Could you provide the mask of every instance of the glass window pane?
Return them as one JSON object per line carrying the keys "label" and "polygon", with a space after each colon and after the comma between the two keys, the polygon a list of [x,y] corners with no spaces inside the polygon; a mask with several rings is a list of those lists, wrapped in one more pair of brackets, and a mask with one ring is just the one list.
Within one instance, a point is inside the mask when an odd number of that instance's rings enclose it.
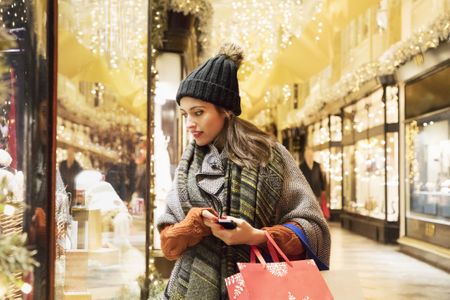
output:
{"label": "glass window pane", "polygon": [[133,1],[132,5],[124,5],[119,1],[101,1],[59,0],[58,67],[57,170],[61,176],[57,186],[57,217],[59,221],[57,231],[57,258],[55,264],[55,287],[57,300],[73,295],[95,299],[129,298],[135,299],[140,297],[139,277],[144,275],[145,269],[146,229],[145,200],[149,179],[147,175],[147,101],[147,42],[147,1]]}
{"label": "glass window pane", "polygon": [[385,169],[384,165],[385,161],[384,150],[384,140],[382,136],[371,138],[371,139],[359,141],[356,145],[355,156],[356,170],[355,168],[356,178],[356,208],[359,213],[373,217],[383,219],[385,218],[385,180],[384,175]]}
{"label": "glass window pane", "polygon": [[407,153],[407,173],[408,177],[407,199],[409,199],[410,212],[423,215],[434,218],[450,221],[450,120],[450,112],[447,112],[424,119],[413,121],[407,125],[406,149]]}
{"label": "glass window pane", "polygon": [[329,176],[330,178],[329,182],[330,188],[330,209],[342,209],[342,155],[340,147],[332,147],[330,157],[330,172]]}
{"label": "glass window pane", "polygon": [[343,149],[343,169],[344,167],[343,185],[344,209],[347,211],[353,212],[356,211],[355,183],[356,170],[354,150],[355,147],[353,145],[349,146],[345,146]]}

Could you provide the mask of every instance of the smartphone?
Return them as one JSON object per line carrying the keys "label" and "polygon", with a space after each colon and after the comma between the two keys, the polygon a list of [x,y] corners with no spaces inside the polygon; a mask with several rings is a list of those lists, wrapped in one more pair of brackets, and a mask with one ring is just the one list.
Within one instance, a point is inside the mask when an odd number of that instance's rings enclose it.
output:
{"label": "smartphone", "polygon": [[238,226],[237,225],[234,221],[227,219],[218,219],[218,224],[222,225],[225,229],[234,229]]}

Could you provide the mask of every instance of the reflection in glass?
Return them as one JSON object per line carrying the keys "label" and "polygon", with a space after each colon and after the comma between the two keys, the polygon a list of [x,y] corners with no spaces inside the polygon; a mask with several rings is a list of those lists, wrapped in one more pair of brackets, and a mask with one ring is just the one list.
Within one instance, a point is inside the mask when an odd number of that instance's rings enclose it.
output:
{"label": "reflection in glass", "polygon": [[145,200],[148,180],[146,172],[147,154],[146,124],[147,100],[147,82],[145,66],[146,62],[147,10],[148,1],[129,1],[124,5],[118,1],[93,1],[59,0],[58,61],[57,171],[60,176],[60,184],[57,188],[57,219],[61,220],[57,229],[57,258],[55,264],[55,299],[63,299],[72,296],[94,299],[136,299],[140,297],[139,277],[145,274]]}

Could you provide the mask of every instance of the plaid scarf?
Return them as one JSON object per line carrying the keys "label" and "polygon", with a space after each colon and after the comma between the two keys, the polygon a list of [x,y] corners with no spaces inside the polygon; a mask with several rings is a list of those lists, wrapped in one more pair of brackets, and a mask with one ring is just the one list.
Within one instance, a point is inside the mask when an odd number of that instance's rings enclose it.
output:
{"label": "plaid scarf", "polygon": [[[170,291],[170,299],[228,299],[227,292],[224,280],[225,278],[238,272],[236,262],[249,261],[249,249],[247,245],[228,246],[212,235],[203,239],[199,244],[186,250],[181,259],[179,271]],[[274,225],[275,211],[277,204],[281,197],[284,164],[281,154],[277,149],[273,148],[272,159],[266,167],[256,167],[250,168],[240,167],[228,159],[225,174],[225,190],[228,200],[223,211],[228,215],[243,219],[256,228],[260,228]],[[199,171],[208,148],[196,146],[193,142],[186,148],[178,169],[178,196],[185,216],[192,207],[216,207],[214,201],[218,201],[200,190],[197,184],[195,176]]]}

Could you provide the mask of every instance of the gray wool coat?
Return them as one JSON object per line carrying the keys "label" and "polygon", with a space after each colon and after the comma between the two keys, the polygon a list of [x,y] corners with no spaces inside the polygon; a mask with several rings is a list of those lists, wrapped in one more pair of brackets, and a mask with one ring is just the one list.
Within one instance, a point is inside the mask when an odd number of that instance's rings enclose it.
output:
{"label": "gray wool coat", "polygon": [[[281,199],[276,208],[275,221],[273,225],[282,224],[293,221],[299,224],[307,236],[311,248],[322,262],[329,264],[331,242],[329,228],[324,218],[318,203],[308,183],[291,155],[283,145],[277,143],[276,146],[281,153],[284,161],[284,175],[282,187]],[[226,195],[226,191],[222,187],[224,183],[225,175],[225,168],[227,157],[224,150],[221,154],[214,146],[210,145],[210,150],[205,156],[201,165],[201,169],[195,176],[196,182],[191,181],[187,184],[197,184],[198,188],[209,194],[213,194],[222,201],[225,201]],[[185,216],[178,197],[177,179],[177,174],[175,174],[173,186],[168,195],[165,213],[158,218],[157,223],[158,228],[161,229],[167,225],[181,222]],[[171,275],[168,288],[170,291],[170,285],[177,276],[183,255],[177,261]]]}

